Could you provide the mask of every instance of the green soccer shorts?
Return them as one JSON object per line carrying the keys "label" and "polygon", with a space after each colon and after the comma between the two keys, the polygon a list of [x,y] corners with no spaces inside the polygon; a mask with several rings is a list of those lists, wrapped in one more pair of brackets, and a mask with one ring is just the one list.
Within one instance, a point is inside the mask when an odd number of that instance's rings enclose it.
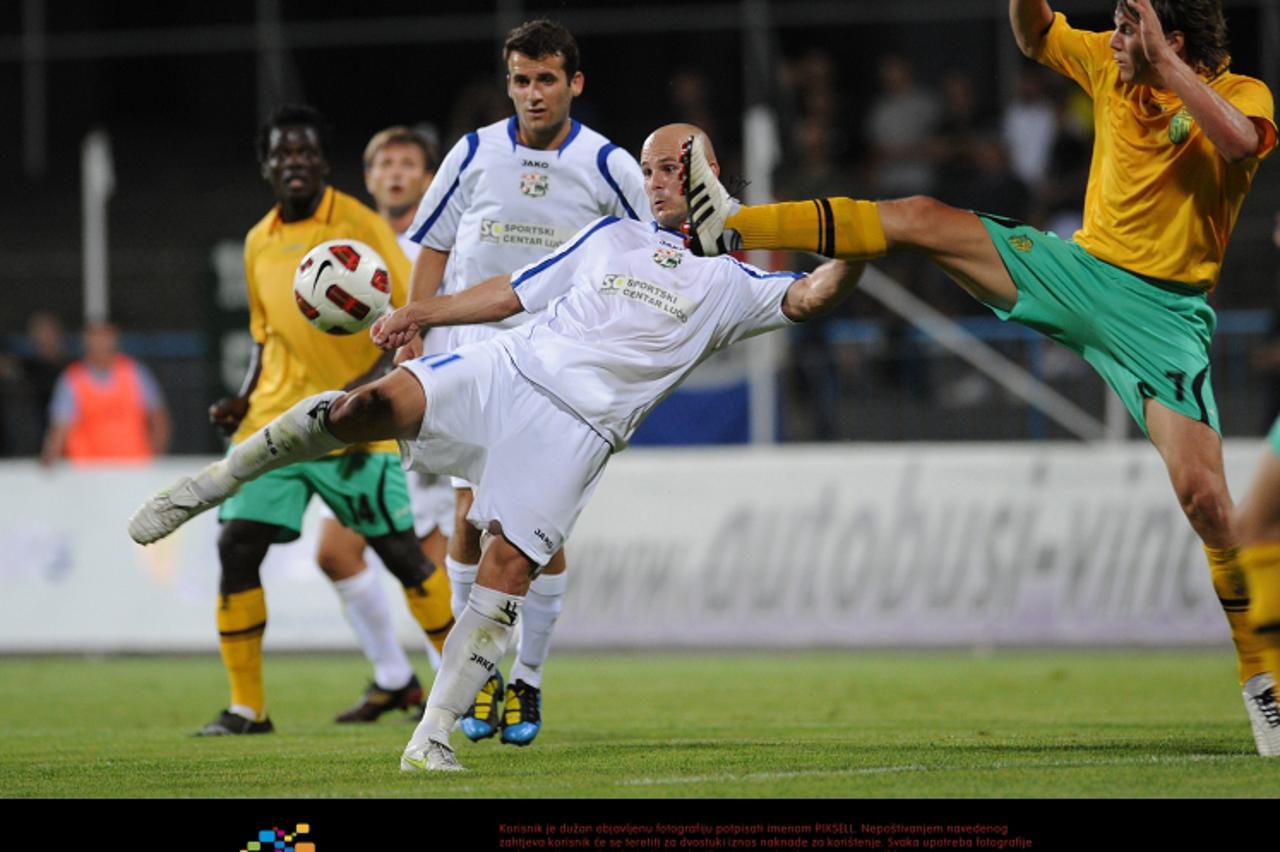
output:
{"label": "green soccer shorts", "polygon": [[369,539],[413,528],[413,514],[405,476],[397,454],[354,452],[290,465],[270,472],[242,486],[238,492],[221,505],[219,521],[246,520],[275,525],[282,529],[276,540],[279,544],[297,539],[301,532],[303,515],[312,496],[318,494],[332,510],[342,524]]}
{"label": "green soccer shorts", "polygon": [[1172,410],[1221,431],[1210,379],[1209,348],[1217,318],[1203,291],[1177,283],[1146,279],[1093,257],[1075,243],[1014,221],[979,213],[980,218],[1019,292],[1011,312],[989,306],[997,316],[1033,328],[1081,355],[1117,393],[1144,433],[1148,433],[1143,407],[1145,399],[1153,399]]}
{"label": "green soccer shorts", "polygon": [[1274,422],[1268,434],[1268,440],[1273,453],[1280,457],[1280,417]]}

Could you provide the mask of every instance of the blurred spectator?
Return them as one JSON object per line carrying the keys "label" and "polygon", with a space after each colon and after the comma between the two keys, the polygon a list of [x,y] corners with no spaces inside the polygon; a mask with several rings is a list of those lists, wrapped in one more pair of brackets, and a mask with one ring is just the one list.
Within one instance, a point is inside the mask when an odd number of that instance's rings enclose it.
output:
{"label": "blurred spectator", "polygon": [[149,369],[118,351],[118,330],[110,322],[95,322],[84,331],[84,358],[70,365],[58,378],[49,410],[50,425],[45,437],[41,462],[47,466],[64,457],[76,464],[91,464],[99,462],[136,462],[148,460],[166,449],[170,435],[170,420],[159,387]]}
{"label": "blurred spectator", "polygon": [[935,180],[935,170],[930,155],[930,146],[941,115],[940,106],[933,94],[917,86],[911,65],[904,57],[890,54],[880,60],[879,75],[882,90],[870,110],[867,130],[871,153],[871,174],[877,195],[891,197],[912,195],[932,192]]}
{"label": "blurred spectator", "polygon": [[1039,190],[1048,173],[1050,156],[1057,130],[1057,117],[1053,102],[1049,96],[1044,70],[1037,66],[1024,68],[1019,78],[1016,98],[1006,109],[1003,120],[1003,137],[1010,154],[1013,171],[1023,183],[1034,191]]}
{"label": "blurred spectator", "polygon": [[509,116],[511,108],[509,99],[505,95],[502,89],[494,85],[493,79],[489,77],[474,78],[464,86],[458,89],[449,115],[447,141],[450,146],[458,139],[475,128],[493,123]]}
{"label": "blurred spectator", "polygon": [[58,377],[66,367],[68,362],[65,346],[65,333],[58,316],[46,311],[38,311],[30,316],[27,325],[27,330],[31,351],[20,358],[21,380],[24,392],[34,412],[38,427],[37,435],[47,434],[49,422],[49,407]]}
{"label": "blurred spectator", "polygon": [[[1087,96],[1074,87],[1055,100],[1057,130],[1052,144],[1048,172],[1037,193],[1035,209],[1031,223],[1069,239],[1082,226],[1084,197],[1087,186],[1092,153],[1092,137],[1091,108]],[[1081,117],[1078,105],[1082,98],[1091,113]]]}
{"label": "blurred spectator", "polygon": [[941,77],[942,116],[934,138],[931,143],[931,157],[936,163],[939,199],[958,206],[964,206],[963,200],[954,200],[959,186],[968,182],[977,168],[976,149],[981,137],[991,133],[996,123],[994,114],[980,108],[971,75],[963,69],[951,68]]}
{"label": "blurred spectator", "polygon": [[[1263,379],[1263,406],[1257,428],[1265,435],[1280,414],[1280,315],[1273,310],[1271,323],[1266,342],[1254,349],[1251,355],[1251,367]],[[1274,214],[1272,237],[1272,244],[1280,250],[1280,211]]]}

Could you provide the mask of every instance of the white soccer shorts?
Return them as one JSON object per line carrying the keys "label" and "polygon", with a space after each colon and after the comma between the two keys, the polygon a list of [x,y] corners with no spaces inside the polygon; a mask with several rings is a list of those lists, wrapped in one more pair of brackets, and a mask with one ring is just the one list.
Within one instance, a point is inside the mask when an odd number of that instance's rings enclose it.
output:
{"label": "white soccer shorts", "polygon": [[446,355],[425,357],[400,364],[422,383],[427,406],[418,439],[400,444],[406,468],[456,475],[474,484],[475,498],[467,519],[480,529],[499,533],[538,565],[545,565],[564,543],[596,485],[611,454],[611,446],[572,411],[520,375],[504,349],[491,341],[467,346]]}

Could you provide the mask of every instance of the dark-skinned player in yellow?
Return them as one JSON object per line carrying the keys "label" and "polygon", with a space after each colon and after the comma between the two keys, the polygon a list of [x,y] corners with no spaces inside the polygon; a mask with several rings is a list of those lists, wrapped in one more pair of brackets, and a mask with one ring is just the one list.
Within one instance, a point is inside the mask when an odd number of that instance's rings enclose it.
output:
{"label": "dark-skinned player in yellow", "polygon": [[1099,33],[1076,30],[1044,0],[1010,0],[1010,25],[1023,54],[1073,79],[1093,100],[1095,137],[1082,229],[1069,241],[1007,219],[955,208],[924,196],[878,201],[831,198],[749,207],[736,206],[710,171],[696,141],[687,144],[686,177],[690,205],[689,238],[692,249],[707,255],[738,249],[786,249],[866,261],[896,250],[921,253],[999,317],[1032,327],[1081,354],[1112,387],[1162,456],[1183,511],[1205,546],[1215,590],[1226,614],[1237,652],[1240,681],[1260,754],[1280,755],[1280,728],[1273,674],[1267,671],[1261,639],[1249,624],[1249,583],[1240,559],[1223,465],[1219,421],[1210,383],[1209,348],[1216,317],[1205,299],[1217,282],[1225,248],[1256,169],[1277,143],[1272,94],[1261,81],[1229,72],[1225,21],[1219,0],[1127,0],[1114,5],[1115,30]]}

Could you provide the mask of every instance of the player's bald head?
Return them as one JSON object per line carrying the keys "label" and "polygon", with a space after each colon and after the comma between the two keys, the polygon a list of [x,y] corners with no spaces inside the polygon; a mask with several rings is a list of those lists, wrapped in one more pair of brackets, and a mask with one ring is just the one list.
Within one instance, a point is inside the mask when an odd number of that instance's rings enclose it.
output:
{"label": "player's bald head", "polygon": [[679,228],[687,215],[688,209],[684,196],[682,180],[682,147],[692,135],[701,137],[713,170],[718,174],[719,168],[709,139],[701,129],[691,124],[678,123],[662,126],[651,133],[641,148],[640,164],[645,183],[645,189],[655,221],[667,228]]}
{"label": "player's bald head", "polygon": [[674,123],[660,127],[651,133],[642,146],[641,159],[645,159],[645,153],[653,149],[661,150],[665,152],[674,149],[678,155],[684,142],[691,136],[701,137],[709,161],[714,168],[718,170],[718,162],[709,136],[700,128],[695,125],[686,123]]}

